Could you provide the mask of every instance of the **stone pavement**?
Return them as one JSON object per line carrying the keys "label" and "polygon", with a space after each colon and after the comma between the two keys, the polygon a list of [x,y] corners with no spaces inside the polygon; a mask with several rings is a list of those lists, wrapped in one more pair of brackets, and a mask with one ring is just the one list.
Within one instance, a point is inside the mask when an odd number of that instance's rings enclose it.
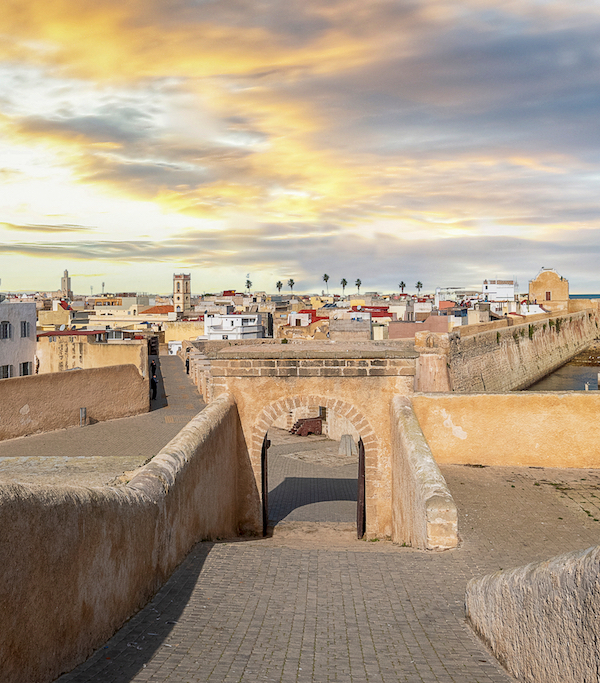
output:
{"label": "stone pavement", "polygon": [[[501,683],[512,680],[470,631],[464,620],[464,590],[469,578],[596,544],[600,538],[600,474],[592,470],[443,466],[443,473],[459,507],[461,544],[456,550],[434,553],[399,547],[384,541],[355,541],[352,525],[292,521],[277,525],[271,538],[198,543],[154,599],[81,666],[57,679],[62,683],[113,683],[172,682],[176,683],[291,682],[301,683],[350,682],[386,683],[409,682]],[[288,449],[287,456],[305,464],[314,445],[306,441],[303,448]],[[323,468],[328,454],[315,464]]]}
{"label": "stone pavement", "polygon": [[157,399],[152,402],[152,411],[141,415],[8,440],[0,443],[0,483],[51,484],[64,483],[93,486],[114,483],[124,473],[134,470],[159,452],[204,405],[195,386],[186,374],[182,360],[176,356],[161,355],[157,360],[159,385]]}

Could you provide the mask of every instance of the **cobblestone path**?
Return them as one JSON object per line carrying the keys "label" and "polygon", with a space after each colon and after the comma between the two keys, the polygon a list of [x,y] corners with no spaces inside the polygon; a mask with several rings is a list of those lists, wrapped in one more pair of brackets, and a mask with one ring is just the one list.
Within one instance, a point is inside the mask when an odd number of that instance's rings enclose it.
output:
{"label": "cobblestone path", "polygon": [[596,513],[588,509],[600,487],[600,478],[594,471],[445,466],[443,472],[460,509],[461,548],[443,553],[420,552],[386,543],[353,540],[353,530],[337,524],[314,524],[311,530],[300,521],[301,533],[291,533],[285,524],[278,525],[272,538],[197,544],[160,592],[107,643],[78,668],[58,679],[62,683],[124,683],[135,682],[214,683],[253,682],[340,683],[432,683],[437,682],[476,683],[513,681],[472,634],[464,620],[464,590],[469,578],[599,543],[600,533]]}
{"label": "cobblestone path", "polygon": [[204,405],[195,386],[185,372],[185,368],[179,356],[160,356],[158,369],[159,389],[151,411],[137,416],[101,422],[83,427],[76,427],[0,442],[0,482],[7,483],[54,484],[64,483],[97,486],[111,482],[122,473],[133,470],[158,453]]}

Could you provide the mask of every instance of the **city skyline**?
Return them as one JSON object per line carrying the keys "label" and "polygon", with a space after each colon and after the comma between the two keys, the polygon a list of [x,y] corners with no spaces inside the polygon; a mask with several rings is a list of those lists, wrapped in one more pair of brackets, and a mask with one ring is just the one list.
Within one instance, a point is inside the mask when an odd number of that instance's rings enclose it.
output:
{"label": "city skyline", "polygon": [[597,124],[600,105],[600,9],[596,3],[531,0],[501,3],[485,0],[406,2],[200,2],[189,0],[78,3],[74,0],[30,1],[2,9],[0,30],[7,37],[0,48],[0,173],[2,177],[0,274],[3,291],[58,289],[60,274],[67,267],[79,294],[106,283],[108,291],[168,291],[173,272],[191,272],[194,292],[243,287],[248,274],[256,290],[274,291],[277,280],[294,279],[298,293],[325,290],[322,274],[329,273],[332,292],[345,277],[349,294],[360,277],[363,291],[396,291],[402,279],[410,292],[419,279],[427,292],[446,285],[480,286],[484,278],[517,279],[522,287],[543,267],[553,267],[568,279],[573,293],[598,292],[600,143]]}

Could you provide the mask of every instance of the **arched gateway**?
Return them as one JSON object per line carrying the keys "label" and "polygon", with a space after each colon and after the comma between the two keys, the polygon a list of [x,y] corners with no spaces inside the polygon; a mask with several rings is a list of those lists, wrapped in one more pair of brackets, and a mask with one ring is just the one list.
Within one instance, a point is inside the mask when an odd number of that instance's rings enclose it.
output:
{"label": "arched gateway", "polygon": [[[412,392],[415,372],[415,351],[408,346],[365,348],[318,343],[295,348],[291,345],[260,345],[249,347],[234,347],[221,351],[210,363],[210,377],[207,388],[208,400],[228,391],[235,398],[255,483],[254,492],[261,490],[261,448],[268,429],[281,417],[304,407],[318,406],[350,423],[363,440],[365,455],[366,537],[392,537],[392,457],[391,400],[397,394],[406,395]],[[262,529],[262,516],[259,498],[251,506],[252,527],[258,534]]]}

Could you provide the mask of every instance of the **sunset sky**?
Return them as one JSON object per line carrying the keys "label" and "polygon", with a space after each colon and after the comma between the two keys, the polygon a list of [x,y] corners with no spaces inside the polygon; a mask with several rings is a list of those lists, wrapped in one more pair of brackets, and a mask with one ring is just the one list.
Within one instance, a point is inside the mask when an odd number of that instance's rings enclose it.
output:
{"label": "sunset sky", "polygon": [[570,280],[572,292],[600,292],[600,4],[595,0],[420,0],[4,0],[0,14],[0,291],[58,289],[63,269],[69,269],[75,292],[132,291],[169,292],[173,272],[191,272],[193,293],[243,287],[248,273],[255,289],[274,291],[277,280],[295,279],[297,292],[321,291],[326,271],[331,291],[340,291],[339,281],[362,279],[362,290],[396,291],[402,279],[410,292],[419,279],[427,292],[438,286],[480,286],[484,278],[518,278],[523,292],[541,267],[553,267]]}

